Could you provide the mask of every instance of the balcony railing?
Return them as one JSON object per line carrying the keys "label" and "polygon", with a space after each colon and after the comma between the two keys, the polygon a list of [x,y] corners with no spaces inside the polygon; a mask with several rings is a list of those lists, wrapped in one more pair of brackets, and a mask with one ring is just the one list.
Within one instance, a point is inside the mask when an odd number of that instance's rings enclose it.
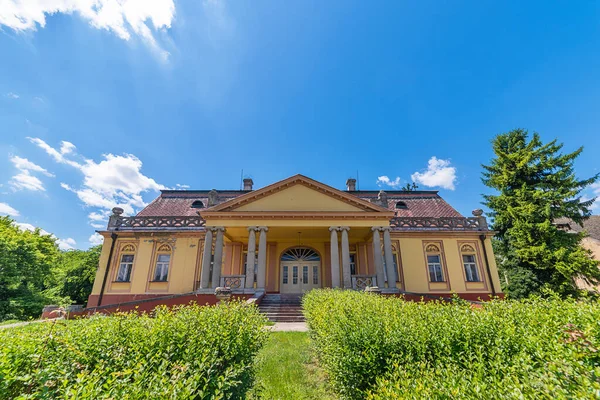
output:
{"label": "balcony railing", "polygon": [[390,220],[390,226],[395,230],[451,230],[474,231],[487,231],[488,228],[484,218],[478,217],[444,217],[440,218],[412,217],[395,217]]}
{"label": "balcony railing", "polygon": [[356,290],[365,290],[366,287],[372,287],[377,286],[377,282],[376,275],[351,275],[352,288]]}
{"label": "balcony railing", "polygon": [[132,217],[112,216],[110,217],[108,226],[108,230],[132,230],[155,229],[165,229],[163,230],[175,229],[179,230],[196,229],[204,227],[205,222],[204,219],[198,216],[182,217],[176,217],[172,216],[164,217],[142,217],[136,216]]}
{"label": "balcony railing", "polygon": [[232,289],[233,290],[240,289],[244,289],[245,287],[245,275],[222,275],[220,281],[220,286],[223,287],[228,287]]}

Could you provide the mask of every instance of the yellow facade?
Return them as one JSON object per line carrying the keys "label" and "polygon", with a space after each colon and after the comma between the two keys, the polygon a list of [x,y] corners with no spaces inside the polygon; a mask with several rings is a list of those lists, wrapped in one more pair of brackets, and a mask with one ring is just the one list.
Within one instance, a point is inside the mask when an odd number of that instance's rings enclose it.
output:
{"label": "yellow facade", "polygon": [[[376,204],[361,200],[303,177],[287,180],[263,189],[244,194],[234,199],[201,210],[202,226],[197,229],[137,227],[114,229],[100,232],[105,238],[95,282],[88,306],[97,306],[101,296],[103,305],[159,296],[214,290],[212,282],[205,288],[200,288],[205,248],[206,231],[218,227],[222,228],[223,257],[220,270],[221,282],[227,282],[228,277],[243,276],[247,281],[248,275],[244,273],[244,257],[248,250],[249,236],[248,227],[266,227],[265,231],[256,234],[256,254],[260,253],[260,235],[266,235],[265,260],[265,288],[259,288],[257,281],[250,287],[239,287],[240,292],[249,293],[257,289],[278,293],[282,290],[282,257],[288,249],[307,248],[315,251],[319,259],[318,277],[310,281],[321,287],[331,287],[336,280],[332,270],[336,264],[332,259],[332,229],[338,238],[339,282],[344,287],[345,250],[352,258],[352,277],[376,276],[378,265],[374,259],[373,234],[381,235],[375,228],[389,231],[390,243],[385,244],[385,232],[381,241],[381,251],[393,251],[397,283],[378,282],[378,287],[389,290],[397,288],[399,293],[434,295],[457,293],[467,298],[500,293],[500,284],[491,246],[492,231],[479,229],[406,229],[390,227],[390,221],[394,221],[394,213]],[[441,261],[442,282],[431,282],[428,249],[436,252],[434,259]],[[169,261],[166,281],[154,282],[160,253]],[[477,269],[478,282],[468,282],[464,260],[465,250]],[[218,258],[214,243],[209,250],[210,259]],[[132,260],[131,265],[121,265],[125,261]],[[129,276],[121,275],[129,267]],[[346,234],[348,247],[343,249]],[[114,247],[112,238],[116,235]]]}

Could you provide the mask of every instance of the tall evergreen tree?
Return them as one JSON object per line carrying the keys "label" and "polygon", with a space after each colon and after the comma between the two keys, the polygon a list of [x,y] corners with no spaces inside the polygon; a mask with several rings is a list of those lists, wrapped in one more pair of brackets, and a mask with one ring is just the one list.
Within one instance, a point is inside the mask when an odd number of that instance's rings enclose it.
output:
{"label": "tall evergreen tree", "polygon": [[575,284],[575,278],[581,277],[595,284],[600,283],[600,271],[598,263],[580,244],[583,235],[562,230],[554,223],[560,218],[565,217],[580,225],[591,214],[590,207],[596,199],[584,200],[580,192],[599,179],[600,174],[584,180],[577,179],[574,172],[574,162],[584,148],[566,154],[562,153],[563,145],[554,140],[544,145],[536,132],[531,137],[526,130],[517,129],[495,137],[492,143],[495,156],[489,166],[484,165],[483,183],[499,193],[484,196],[484,203],[491,211],[490,215],[493,220],[492,228],[497,232],[495,246],[501,272],[505,274],[508,284],[505,290],[510,296],[518,298],[533,294],[557,293],[563,296],[581,294]]}

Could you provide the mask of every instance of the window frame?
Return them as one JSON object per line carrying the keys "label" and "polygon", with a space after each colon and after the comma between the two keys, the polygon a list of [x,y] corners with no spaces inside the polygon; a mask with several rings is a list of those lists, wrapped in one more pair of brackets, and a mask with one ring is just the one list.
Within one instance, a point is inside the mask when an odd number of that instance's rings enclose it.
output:
{"label": "window frame", "polygon": [[[113,282],[119,284],[127,283],[131,283],[132,281],[136,258],[137,248],[135,244],[129,242],[125,242],[120,244],[119,249],[119,253],[115,260],[115,269],[113,278]],[[121,276],[121,269],[123,265],[129,265],[129,269],[127,275],[127,280],[122,280],[118,278]],[[131,262],[122,262],[124,256],[131,256],[132,258]]]}
{"label": "window frame", "polygon": [[[484,272],[484,266],[480,248],[478,241],[473,240],[471,241],[459,241],[458,244],[459,258],[461,265],[466,290],[471,291],[488,291],[488,278]],[[479,281],[469,281],[463,258],[464,255],[469,255],[474,256]]]}
{"label": "window frame", "polygon": [[[158,248],[155,253],[154,262],[154,266],[152,274],[152,278],[151,282],[168,282],[172,264],[173,254],[172,256],[173,250],[172,246],[163,243],[158,245]],[[157,279],[157,274],[160,263],[161,267],[161,270],[166,267],[167,272],[164,279]],[[160,257],[165,255],[169,257],[168,262],[164,262],[160,261]]]}
{"label": "window frame", "polygon": [[[429,291],[451,291],[450,277],[448,271],[448,266],[445,254],[444,245],[442,240],[423,240],[423,244],[424,264],[426,277],[428,284]],[[430,273],[430,264],[428,256],[438,256],[441,267],[442,281],[432,281]]]}

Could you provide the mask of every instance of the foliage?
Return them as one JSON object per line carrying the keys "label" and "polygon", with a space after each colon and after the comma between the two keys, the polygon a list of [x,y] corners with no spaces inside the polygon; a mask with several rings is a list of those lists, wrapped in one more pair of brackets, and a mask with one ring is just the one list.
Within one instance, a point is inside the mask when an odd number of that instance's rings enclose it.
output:
{"label": "foliage", "polygon": [[68,298],[72,303],[79,304],[86,304],[92,289],[97,269],[102,246],[98,245],[86,250],[70,250],[61,253],[59,261],[54,271],[53,279],[56,283],[55,289],[57,294],[62,297]]}
{"label": "foliage", "polygon": [[85,304],[91,291],[98,264],[101,246],[93,247],[86,251],[80,250],[59,251],[55,237],[44,233],[38,229],[34,231],[21,230],[10,217],[0,217],[0,321],[8,319],[17,319],[21,320],[39,317],[44,306],[50,304]]}
{"label": "foliage", "polygon": [[171,311],[165,307],[157,309],[154,316],[133,313],[91,317],[87,319],[30,325],[0,331],[0,399],[29,398],[47,399],[54,398],[97,399],[102,398],[127,399],[219,399],[242,398],[253,382],[253,359],[263,345],[268,334],[264,328],[265,319],[254,306],[247,306],[239,301],[213,307],[187,306]]}
{"label": "foliage", "polygon": [[11,319],[25,319],[29,317],[39,316],[44,305],[55,302],[57,298],[45,292],[50,286],[49,278],[53,267],[59,258],[59,251],[53,236],[41,234],[39,229],[33,232],[19,229],[9,217],[0,217],[0,320]]}
{"label": "foliage", "polygon": [[414,191],[418,190],[419,186],[414,182],[410,183],[406,183],[406,185],[399,190],[406,191]]}
{"label": "foliage", "polygon": [[333,398],[327,390],[324,374],[316,364],[311,349],[309,335],[305,332],[272,332],[269,340],[257,357],[257,369],[255,385],[249,399],[293,399],[297,400],[308,399],[321,400]]}
{"label": "foliage", "polygon": [[510,296],[518,298],[531,294],[545,294],[554,292],[564,296],[581,294],[575,284],[575,277],[584,277],[591,283],[600,283],[600,271],[590,252],[581,247],[582,234],[567,232],[558,228],[553,222],[564,217],[580,224],[591,214],[590,207],[596,199],[584,200],[581,195],[581,191],[598,180],[600,174],[581,180],[576,178],[574,171],[574,162],[584,148],[565,154],[561,153],[563,145],[554,140],[544,145],[536,132],[530,138],[527,131],[519,129],[497,136],[493,141],[494,158],[488,167],[484,165],[483,182],[489,187],[498,191],[498,195],[486,195],[484,203],[491,211],[490,215],[493,219],[492,229],[497,231],[495,248],[501,270],[510,284],[504,289]]}
{"label": "foliage", "polygon": [[304,309],[320,363],[329,377],[334,390],[344,398],[358,399],[368,397],[375,399],[400,398],[454,398],[458,399],[505,398],[590,398],[600,394],[600,323],[600,303],[540,298],[521,301],[492,301],[475,308],[465,302],[442,303],[434,302],[423,303],[407,302],[402,299],[358,292],[331,290],[315,290],[304,296]]}

